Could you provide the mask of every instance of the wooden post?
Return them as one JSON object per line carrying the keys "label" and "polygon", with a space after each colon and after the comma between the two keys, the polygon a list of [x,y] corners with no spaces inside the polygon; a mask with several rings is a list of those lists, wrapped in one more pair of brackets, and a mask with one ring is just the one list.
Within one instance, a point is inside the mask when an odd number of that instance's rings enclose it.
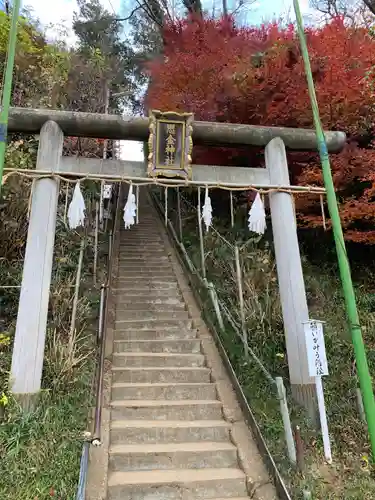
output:
{"label": "wooden post", "polygon": [[[32,406],[35,397],[40,391],[44,352],[54,246],[59,184],[58,180],[52,178],[36,179],[33,193],[20,296],[10,378],[10,385],[13,393],[25,410]],[[63,133],[56,123],[49,121],[43,125],[41,132],[37,160],[37,168],[53,167],[54,171],[58,171],[63,145]]]}
{"label": "wooden post", "polygon": [[[315,380],[309,376],[303,325],[309,318],[304,281],[297,235],[296,221],[294,216],[292,195],[284,192],[272,192],[269,196],[279,287],[282,309],[292,395],[301,404],[308,410],[311,419],[316,422],[317,416]],[[281,138],[275,138],[265,147],[265,154],[266,166],[269,172],[270,184],[281,185],[290,185],[285,146]]]}
{"label": "wooden post", "polygon": [[300,473],[304,473],[305,465],[304,446],[301,435],[301,430],[299,426],[295,424],[294,431],[294,436],[296,448],[297,469]]}
{"label": "wooden post", "polygon": [[288,455],[290,462],[295,465],[297,461],[295,443],[293,433],[288,406],[286,393],[285,388],[282,377],[276,377],[275,379],[280,405],[280,410],[282,417],[287,447]]}
{"label": "wooden post", "polygon": [[98,249],[98,243],[100,218],[99,215],[100,206],[98,202],[96,202],[95,205],[95,226],[94,249],[94,253],[93,274],[93,278],[94,286],[96,286],[97,276],[97,271]]}
{"label": "wooden post", "polygon": [[79,257],[76,276],[75,288],[73,302],[71,319],[70,332],[70,340],[72,340],[74,336],[76,321],[77,312],[79,296],[79,292],[81,279],[83,260],[85,246],[85,242],[84,237],[81,241]]}
{"label": "wooden post", "polygon": [[178,218],[179,232],[180,242],[184,241],[183,240],[182,220],[181,208],[181,204],[180,191],[179,187],[176,188],[177,192],[177,214]]}
{"label": "wooden post", "polygon": [[235,248],[235,261],[237,284],[238,294],[240,313],[242,338],[245,355],[247,359],[249,354],[248,344],[245,313],[243,293],[242,280],[242,272],[240,262],[240,258],[238,245],[236,243]]}
{"label": "wooden post", "polygon": [[197,207],[198,225],[199,233],[200,245],[201,263],[201,267],[202,275],[203,279],[206,279],[205,257],[204,244],[204,240],[202,226],[201,200],[201,191],[199,186],[198,188],[198,202]]}

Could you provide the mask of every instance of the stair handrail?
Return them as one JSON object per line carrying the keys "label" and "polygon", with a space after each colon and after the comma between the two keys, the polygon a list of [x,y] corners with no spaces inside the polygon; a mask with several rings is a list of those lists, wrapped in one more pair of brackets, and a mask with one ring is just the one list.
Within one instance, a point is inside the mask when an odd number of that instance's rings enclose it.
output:
{"label": "stair handrail", "polygon": [[102,398],[104,370],[106,335],[108,315],[108,295],[111,285],[113,270],[113,255],[115,246],[114,241],[118,234],[119,219],[122,185],[119,184],[116,194],[113,213],[114,215],[112,227],[108,235],[108,248],[107,269],[106,278],[100,288],[100,296],[99,317],[97,335],[97,344],[99,351],[97,361],[95,383],[95,394],[96,400],[93,433],[86,432],[82,450],[80,465],[79,479],[76,496],[76,500],[85,500],[88,468],[89,460],[89,451],[90,445],[97,446],[101,446],[101,430],[103,399]]}
{"label": "stair handrail", "polygon": [[119,184],[115,206],[115,214],[112,233],[109,234],[110,242],[109,246],[110,250],[108,255],[107,274],[106,279],[101,288],[101,295],[103,302],[101,306],[102,313],[101,322],[99,321],[98,335],[99,355],[96,390],[96,401],[94,423],[94,428],[91,443],[95,446],[101,446],[101,424],[103,400],[102,395],[103,390],[104,372],[105,350],[108,315],[109,306],[108,295],[112,283],[113,265],[113,254],[115,246],[114,241],[118,237],[119,231],[121,192],[122,184]]}

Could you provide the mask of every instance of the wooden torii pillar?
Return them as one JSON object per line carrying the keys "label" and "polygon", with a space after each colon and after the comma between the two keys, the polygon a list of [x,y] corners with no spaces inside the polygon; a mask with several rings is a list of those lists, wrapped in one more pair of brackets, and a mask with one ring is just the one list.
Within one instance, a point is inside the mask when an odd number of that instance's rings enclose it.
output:
{"label": "wooden torii pillar", "polygon": [[[40,391],[46,331],[49,296],[52,268],[58,193],[58,181],[52,178],[37,180],[34,186],[15,336],[10,379],[11,390],[26,410]],[[144,162],[62,157],[63,135],[112,139],[145,141],[148,136],[148,119],[95,114],[12,108],[10,112],[8,131],[13,132],[40,134],[37,164],[37,169],[53,173],[59,172],[70,175],[85,174],[108,175],[113,178],[137,177],[147,179],[147,167]],[[295,398],[313,413],[315,391],[313,382],[308,375],[306,350],[304,345],[302,322],[309,318],[297,236],[297,231],[291,196],[283,192],[275,192],[269,195],[280,293],[283,315],[291,385]],[[266,146],[266,168],[248,168],[193,165],[193,182],[205,185],[210,182],[248,186],[290,185],[284,146],[299,150],[316,150],[316,133],[308,130],[201,122],[194,122],[193,144]],[[327,146],[330,152],[340,151],[346,142],[345,134],[340,132],[326,132]]]}

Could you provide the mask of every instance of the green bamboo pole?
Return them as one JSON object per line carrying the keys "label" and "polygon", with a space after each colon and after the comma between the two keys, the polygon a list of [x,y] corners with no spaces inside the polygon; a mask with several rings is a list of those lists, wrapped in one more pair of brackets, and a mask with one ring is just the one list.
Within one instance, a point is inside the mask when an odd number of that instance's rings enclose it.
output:
{"label": "green bamboo pole", "polygon": [[362,394],[371,445],[373,461],[375,459],[375,403],[371,376],[369,370],[364,343],[361,330],[354,289],[352,281],[350,267],[346,251],[342,228],[332,175],[326,142],[322,127],[311,69],[303,22],[299,4],[299,0],[294,0],[294,7],[297,21],[298,31],[305,69],[317,138],[319,152],[320,156],[329,212],[331,220],[339,267],[348,320],[353,343],[359,381]]}
{"label": "green bamboo pole", "polygon": [[16,47],[18,22],[21,0],[14,0],[13,10],[12,14],[8,45],[6,66],[4,76],[4,83],[2,91],[2,98],[0,114],[0,192],[1,194],[1,189],[7,142],[7,130],[9,110],[10,105],[12,88],[14,63]]}

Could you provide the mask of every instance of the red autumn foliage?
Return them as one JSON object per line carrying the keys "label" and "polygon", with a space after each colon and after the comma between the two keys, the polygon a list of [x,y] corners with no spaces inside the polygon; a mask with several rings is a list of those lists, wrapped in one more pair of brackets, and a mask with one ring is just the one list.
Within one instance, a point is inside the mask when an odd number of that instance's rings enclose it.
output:
{"label": "red autumn foliage", "polygon": [[[219,21],[186,19],[165,28],[164,58],[156,60],[148,66],[152,82],[147,92],[146,103],[148,108],[166,110],[193,111],[197,120],[309,128],[313,126],[312,116],[302,58],[294,27],[281,28],[274,24],[257,28],[238,29],[230,18]],[[342,153],[331,156],[331,165],[346,239],[375,245],[375,203],[375,151],[373,147],[375,96],[373,89],[375,70],[375,40],[367,30],[347,27],[339,18],[322,27],[308,30],[307,35],[313,73],[323,126],[329,130],[344,130],[348,136],[348,145]],[[262,151],[243,151],[220,148],[212,149],[194,148],[195,163],[259,166],[264,161]],[[289,165],[292,182],[307,185],[322,185],[320,161],[315,153],[289,153]],[[322,227],[322,219],[319,200],[304,196],[298,198],[297,204],[300,224],[306,227]]]}

